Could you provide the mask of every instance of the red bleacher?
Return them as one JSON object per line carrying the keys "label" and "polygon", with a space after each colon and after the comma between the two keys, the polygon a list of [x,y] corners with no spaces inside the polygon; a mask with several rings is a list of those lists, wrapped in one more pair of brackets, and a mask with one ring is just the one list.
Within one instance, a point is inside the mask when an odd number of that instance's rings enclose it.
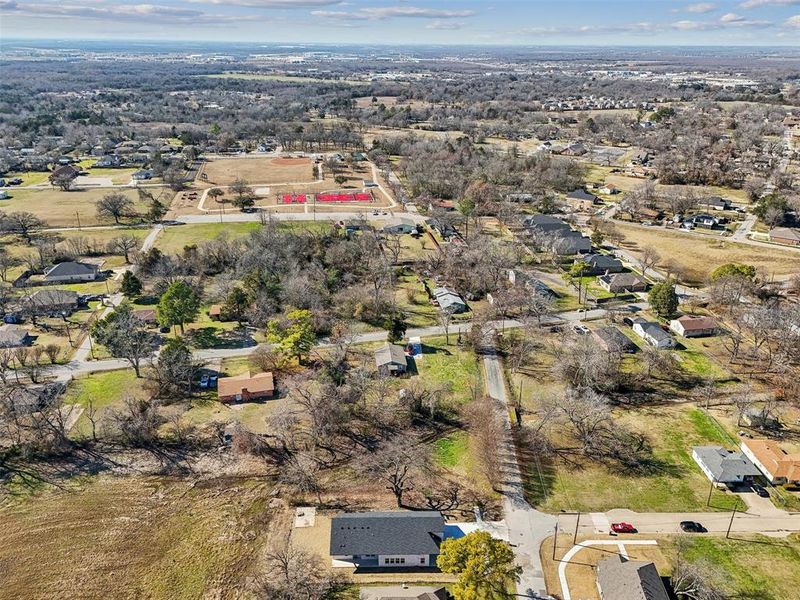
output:
{"label": "red bleacher", "polygon": [[282,196],[282,204],[302,203],[306,203],[306,194],[286,194]]}
{"label": "red bleacher", "polygon": [[373,199],[371,193],[318,193],[316,196],[316,201],[326,203],[333,202],[337,203],[354,202],[371,202]]}

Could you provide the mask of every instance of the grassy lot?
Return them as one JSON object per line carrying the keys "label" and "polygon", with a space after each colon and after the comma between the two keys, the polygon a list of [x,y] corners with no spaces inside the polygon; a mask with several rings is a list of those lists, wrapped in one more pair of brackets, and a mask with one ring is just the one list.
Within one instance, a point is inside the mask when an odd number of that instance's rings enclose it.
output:
{"label": "grassy lot", "polygon": [[243,222],[239,223],[213,223],[191,224],[166,227],[156,241],[156,246],[164,253],[180,253],[186,245],[196,245],[213,239],[224,233],[232,238],[246,235],[261,228],[261,224],[257,222]]}
{"label": "grassy lot", "polygon": [[720,265],[732,262],[749,264],[765,270],[769,274],[782,279],[800,270],[800,253],[776,248],[764,248],[689,234],[683,234],[664,230],[660,228],[646,228],[615,222],[616,226],[626,239],[623,245],[635,254],[641,254],[644,248],[653,247],[665,261],[668,257],[684,267],[687,282],[702,283],[711,271]]}
{"label": "grassy lot", "polygon": [[231,185],[237,178],[241,178],[253,184],[289,183],[294,182],[312,182],[316,179],[313,172],[311,159],[295,158],[290,159],[261,157],[243,158],[227,158],[207,160],[201,167],[200,173],[207,175],[207,179],[202,182],[214,185]]}
{"label": "grassy lot", "polygon": [[[20,187],[42,184],[47,182],[51,171],[40,172],[42,171],[27,171],[25,172],[12,172],[7,174],[4,178],[6,179],[21,178],[23,181]],[[15,189],[12,186],[10,190]]]}
{"label": "grassy lot", "polygon": [[439,464],[446,467],[455,467],[463,460],[469,449],[469,441],[466,432],[460,431],[440,439],[434,444],[434,457]]}
{"label": "grassy lot", "polygon": [[0,563],[4,564],[0,594],[1,599],[71,597],[91,599],[113,598],[192,599],[241,596],[246,579],[258,571],[257,558],[288,530],[288,516],[285,510],[268,508],[269,488],[263,482],[211,480],[199,484],[152,477],[90,478],[79,490],[51,492],[5,504],[0,519],[5,542],[0,545]]}
{"label": "grassy lot", "polygon": [[415,363],[421,380],[435,387],[447,387],[451,392],[452,399],[458,403],[464,403],[470,400],[474,388],[481,394],[483,390],[481,372],[478,362],[472,353],[459,349],[455,344],[457,334],[451,334],[450,339],[451,344],[446,346],[444,337],[423,339],[423,357]]}
{"label": "grassy lot", "polygon": [[[104,189],[90,189],[65,192],[57,189],[25,190],[16,189],[12,193],[12,197],[7,200],[0,201],[0,207],[7,212],[24,211],[33,213],[44,220],[52,227],[76,227],[79,220],[81,226],[102,225],[112,224],[114,221],[100,221],[96,214],[96,202],[112,190]],[[146,212],[147,205],[138,201],[138,193],[134,190],[118,188],[112,191],[123,193],[133,200],[135,210],[139,212]],[[169,205],[172,195],[162,200],[165,204]]]}
{"label": "grassy lot", "polygon": [[[133,370],[128,369],[124,370],[96,373],[77,379],[70,383],[65,398],[65,403],[72,403],[88,407],[90,402],[98,412],[98,420],[102,420],[103,413],[112,407],[119,407],[126,398],[141,396],[143,392],[142,387],[142,380],[136,378]],[[91,435],[91,423],[84,413],[79,419],[72,431],[72,435]]]}
{"label": "grassy lot", "polygon": [[686,511],[731,510],[737,497],[715,490],[711,496],[711,506],[705,505],[710,484],[691,457],[691,447],[695,445],[717,444],[728,445],[730,437],[700,410],[682,406],[616,410],[615,417],[633,430],[646,434],[652,446],[654,457],[658,463],[652,474],[646,475],[629,474],[620,469],[581,459],[578,468],[556,460],[551,465],[542,465],[541,473],[532,465],[530,471],[529,493],[532,499],[546,511],[553,512],[560,510],[605,511],[613,508],[624,507],[636,511]]}
{"label": "grassy lot", "polygon": [[689,537],[685,536],[662,541],[661,545],[665,552],[675,558],[680,557],[691,563],[701,562],[708,564],[715,573],[712,579],[731,598],[749,598],[763,600],[781,600],[797,597],[797,591],[800,586],[800,537],[795,534],[786,539],[757,536],[738,535],[735,539],[726,539],[720,536]]}

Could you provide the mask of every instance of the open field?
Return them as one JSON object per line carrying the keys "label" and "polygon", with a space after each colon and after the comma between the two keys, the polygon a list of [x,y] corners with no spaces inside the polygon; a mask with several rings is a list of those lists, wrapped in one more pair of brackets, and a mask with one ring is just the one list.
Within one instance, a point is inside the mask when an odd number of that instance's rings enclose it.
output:
{"label": "open field", "polygon": [[215,223],[189,224],[166,227],[157,239],[156,246],[164,253],[180,253],[185,246],[199,244],[213,239],[223,234],[232,239],[246,235],[262,227],[259,222],[243,222],[239,223]]}
{"label": "open field", "polygon": [[767,248],[735,243],[721,239],[706,238],[699,235],[674,232],[655,227],[647,228],[615,222],[616,226],[625,237],[624,247],[639,256],[645,247],[653,247],[665,261],[669,257],[684,268],[686,281],[692,283],[703,283],[711,271],[720,265],[732,262],[749,264],[765,270],[767,274],[782,278],[800,271],[800,253],[776,248]]}
{"label": "open field", "polygon": [[[11,199],[0,201],[0,209],[7,212],[22,211],[30,212],[43,219],[52,227],[69,227],[113,224],[113,220],[102,221],[97,217],[95,203],[112,190],[106,189],[88,189],[65,192],[57,189],[27,190],[14,189]],[[135,211],[145,212],[148,208],[146,203],[140,202],[136,190],[117,188],[112,191],[124,194],[133,200]],[[167,189],[160,200],[168,207],[173,196]]]}
{"label": "open field", "polygon": [[[240,158],[218,158],[210,159],[203,163],[199,171],[198,180],[205,184],[214,185],[231,185],[238,177],[252,184],[289,183],[294,182],[311,182],[315,180],[312,161],[306,158],[291,158],[244,157]],[[207,179],[202,179],[203,174],[207,175]]]}
{"label": "open field", "polygon": [[730,510],[737,500],[735,496],[714,490],[709,507],[706,502],[710,486],[709,482],[691,457],[691,447],[695,445],[729,444],[729,435],[722,431],[700,410],[683,406],[659,406],[615,411],[615,418],[637,432],[644,433],[652,446],[655,465],[650,473],[640,475],[628,473],[621,469],[582,459],[575,464],[568,464],[556,458],[538,470],[535,464],[530,465],[528,489],[530,499],[548,512],[556,512],[560,510],[601,511],[622,507],[641,512],[664,512]]}
{"label": "open field", "polygon": [[363,108],[377,107],[382,104],[388,108],[394,107],[403,108],[408,107],[415,108],[425,108],[432,105],[430,103],[413,99],[408,99],[403,101],[397,96],[377,96],[377,102],[373,102],[373,96],[364,96],[355,99],[357,108]]}
{"label": "open field", "polygon": [[[141,384],[142,380],[136,378],[133,370],[121,370],[95,374],[77,379],[70,383],[65,398],[65,403],[77,404],[86,408],[91,404],[97,411],[98,422],[103,419],[103,413],[111,407],[119,407],[126,398],[142,397],[143,393]],[[85,413],[79,418],[70,435],[91,435],[91,424]]]}
{"label": "open field", "polygon": [[243,590],[246,578],[256,572],[260,552],[289,528],[285,509],[269,507],[269,487],[266,483],[243,480],[177,481],[162,477],[95,477],[82,482],[80,490],[57,491],[6,502],[0,514],[0,526],[4,533],[4,543],[0,545],[0,599],[69,597],[90,599],[121,598],[186,599],[238,597]]}

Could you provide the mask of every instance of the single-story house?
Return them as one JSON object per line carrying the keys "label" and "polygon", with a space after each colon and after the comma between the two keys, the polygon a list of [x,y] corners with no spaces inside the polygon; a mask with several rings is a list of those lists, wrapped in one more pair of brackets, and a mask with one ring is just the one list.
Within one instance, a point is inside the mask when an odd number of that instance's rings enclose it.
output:
{"label": "single-story house", "polygon": [[435,566],[444,534],[445,519],[439,511],[416,511],[402,512],[385,512],[341,513],[331,519],[330,555],[334,561],[346,561],[348,566],[392,568],[427,568]]}
{"label": "single-story house", "polygon": [[582,263],[586,265],[584,272],[585,275],[601,275],[611,273],[618,273],[622,272],[624,268],[621,261],[613,257],[602,254],[589,254],[577,260],[575,264]]}
{"label": "single-story house", "polygon": [[739,484],[760,476],[761,473],[751,460],[741,452],[729,451],[719,446],[694,446],[692,450],[692,457],[711,482],[726,484]]}
{"label": "single-story house", "polygon": [[718,196],[712,196],[703,199],[700,203],[710,210],[718,210],[722,211],[726,210],[730,210],[732,204],[727,200]]}
{"label": "single-story house", "polygon": [[208,314],[211,320],[219,321],[221,319],[222,305],[220,304],[214,304],[209,307]]}
{"label": "single-story house", "polygon": [[27,330],[18,326],[5,324],[0,326],[0,348],[10,348],[19,347],[27,345],[31,342],[31,338]]}
{"label": "single-story house", "polygon": [[510,202],[523,203],[532,203],[535,199],[534,194],[528,193],[510,193],[505,196],[506,201]]}
{"label": "single-story house", "polygon": [[719,225],[720,222],[718,218],[707,214],[697,214],[687,218],[684,222],[684,226],[690,224],[695,227],[711,229]]}
{"label": "single-story house", "polygon": [[392,344],[387,344],[375,350],[374,354],[377,370],[382,376],[399,375],[406,373],[408,367],[406,355],[402,347]]}
{"label": "single-story house", "polygon": [[509,269],[508,274],[508,280],[513,285],[522,284],[533,293],[538,294],[552,298],[558,297],[558,294],[542,281],[531,274],[524,271],[513,269]]}
{"label": "single-story house", "polygon": [[627,559],[618,554],[597,562],[597,586],[602,600],[671,600],[653,562],[637,561]]}
{"label": "single-story house", "polygon": [[95,162],[94,167],[104,168],[119,167],[121,164],[121,160],[120,156],[116,155],[107,155],[100,158]]}
{"label": "single-story house", "polygon": [[59,263],[46,270],[44,274],[44,279],[48,282],[63,282],[67,283],[93,281],[97,279],[98,271],[98,266],[90,263],[76,262],[69,261]]}
{"label": "single-story house", "polygon": [[592,331],[593,336],[599,344],[607,351],[613,353],[632,353],[636,352],[637,348],[636,344],[632,341],[614,326],[602,327]]}
{"label": "single-story house", "polygon": [[800,453],[790,454],[777,445],[774,441],[765,439],[744,439],[741,443],[741,450],[747,456],[772,484],[800,483]]}
{"label": "single-story house", "polygon": [[68,164],[59,167],[53,170],[48,177],[51,184],[55,181],[63,176],[69,177],[72,181],[79,176],[81,172],[81,169],[70,164]]}
{"label": "single-story house", "polygon": [[781,227],[770,230],[769,234],[769,238],[771,242],[789,245],[800,245],[800,230],[791,228]]}
{"label": "single-story house", "polygon": [[428,225],[440,234],[443,239],[448,240],[456,235],[456,231],[452,224],[439,218],[432,218],[425,221]]}
{"label": "single-story house", "polygon": [[246,401],[252,401],[262,399],[268,399],[274,396],[275,390],[273,374],[271,372],[261,373],[251,376],[250,372],[247,371],[239,375],[230,377],[223,377],[218,380],[218,398],[220,402],[226,403]]}
{"label": "single-story house", "polygon": [[689,315],[684,315],[676,319],[671,320],[669,326],[671,330],[686,338],[715,335],[718,331],[718,325],[715,319],[708,317]]}
{"label": "single-story house", "polygon": [[569,145],[561,151],[561,154],[569,156],[582,156],[588,153],[588,149],[586,147],[583,142],[576,142]]}
{"label": "single-story house", "polygon": [[153,178],[153,172],[149,170],[142,169],[135,172],[131,175],[132,179],[138,181],[149,180]]}
{"label": "single-story house", "polygon": [[153,326],[157,324],[157,311],[154,309],[138,309],[133,311],[132,310],[132,315],[145,325],[149,326]]}
{"label": "single-story house", "polygon": [[78,293],[70,290],[50,289],[46,289],[36,291],[25,299],[22,304],[22,308],[25,313],[40,316],[62,316],[62,314],[71,314],[80,306],[80,297]]}
{"label": "single-story house", "polygon": [[620,189],[613,184],[609,183],[600,188],[599,191],[604,194],[611,195],[615,195],[620,193]]}
{"label": "single-story house", "polygon": [[569,256],[577,254],[585,254],[591,252],[592,248],[592,244],[590,239],[576,231],[570,230],[564,231],[555,231],[551,234],[550,248],[555,254],[563,256]]}
{"label": "single-story house", "polygon": [[383,233],[396,234],[408,234],[414,232],[417,228],[411,219],[399,217],[395,217],[386,221],[382,229]]}
{"label": "single-story house", "polygon": [[441,310],[455,314],[458,313],[466,312],[467,306],[465,302],[458,293],[445,287],[437,287],[433,289],[433,295]]}
{"label": "single-story house", "polygon": [[662,349],[667,348],[671,348],[675,346],[675,340],[665,331],[661,327],[659,323],[655,322],[649,322],[642,319],[636,319],[632,327],[634,332],[641,337],[651,345]]}
{"label": "single-story house", "polygon": [[598,285],[607,291],[614,294],[623,293],[627,293],[642,292],[647,290],[648,286],[647,282],[638,276],[632,273],[611,273],[602,275],[597,278]]}
{"label": "single-story house", "polygon": [[455,212],[457,209],[456,205],[453,201],[447,200],[432,200],[428,205],[428,210],[431,211],[440,210],[446,212]]}
{"label": "single-story house", "polygon": [[600,199],[598,197],[582,188],[580,188],[569,192],[566,196],[566,201],[574,210],[581,211],[587,211],[592,209],[596,205],[600,203]]}
{"label": "single-story house", "polygon": [[370,587],[362,588],[360,593],[359,600],[448,600],[450,597],[445,587],[432,585],[430,586],[420,586],[416,585],[410,586],[403,584],[401,585]]}

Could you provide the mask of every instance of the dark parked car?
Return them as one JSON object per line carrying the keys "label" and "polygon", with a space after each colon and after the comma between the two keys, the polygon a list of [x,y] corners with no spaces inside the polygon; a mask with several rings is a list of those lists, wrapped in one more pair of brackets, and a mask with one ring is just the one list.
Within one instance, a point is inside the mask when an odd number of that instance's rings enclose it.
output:
{"label": "dark parked car", "polygon": [[760,497],[764,498],[768,498],[769,496],[769,492],[762,486],[758,484],[754,484],[752,487],[753,492],[757,494]]}
{"label": "dark parked car", "polygon": [[701,524],[697,522],[689,521],[683,521],[680,523],[680,527],[684,532],[693,533],[704,533],[708,530]]}

